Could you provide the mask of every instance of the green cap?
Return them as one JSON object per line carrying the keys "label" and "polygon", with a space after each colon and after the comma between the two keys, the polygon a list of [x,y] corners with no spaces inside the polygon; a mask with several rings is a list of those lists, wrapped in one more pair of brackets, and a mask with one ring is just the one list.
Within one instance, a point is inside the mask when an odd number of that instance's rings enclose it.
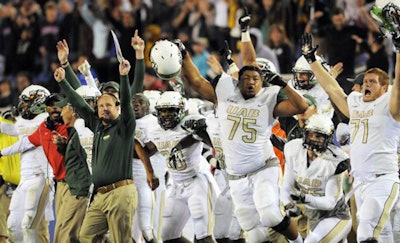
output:
{"label": "green cap", "polygon": [[100,90],[102,93],[104,89],[109,88],[110,88],[110,87],[115,89],[118,93],[120,90],[120,86],[117,82],[113,81],[108,81],[110,82],[102,83],[101,86]]}

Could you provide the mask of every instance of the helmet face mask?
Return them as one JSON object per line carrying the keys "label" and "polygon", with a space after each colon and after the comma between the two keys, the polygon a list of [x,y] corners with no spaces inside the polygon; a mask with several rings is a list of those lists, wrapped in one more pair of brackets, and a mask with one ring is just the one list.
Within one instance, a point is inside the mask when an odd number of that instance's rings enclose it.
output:
{"label": "helmet face mask", "polygon": [[[312,88],[317,84],[317,80],[312,70],[310,65],[307,61],[304,56],[301,56],[296,62],[294,68],[292,69],[293,75],[293,87],[296,89],[301,90],[308,90]],[[321,63],[321,64],[325,70],[326,69],[330,74],[331,71],[329,66],[324,59],[317,55],[316,56],[316,60]]]}
{"label": "helmet face mask", "polygon": [[30,85],[22,91],[21,95],[20,95],[18,103],[18,108],[17,106],[18,111],[24,119],[31,119],[35,117],[35,116],[44,112],[45,112],[46,108],[46,103],[45,105],[46,99],[50,96],[50,92],[45,88],[39,85]]}
{"label": "helmet face mask", "polygon": [[334,129],[334,125],[330,118],[324,115],[318,114],[313,114],[308,120],[304,129],[303,144],[304,147],[315,152],[321,153],[327,150],[328,146],[331,142]]}
{"label": "helmet face mask", "polygon": [[184,99],[179,92],[171,91],[165,91],[160,97],[155,107],[156,111],[156,115],[158,119],[158,122],[162,128],[166,130],[175,128],[185,116],[185,103]]}
{"label": "helmet face mask", "polygon": [[293,70],[294,76],[294,87],[299,90],[301,89],[306,90],[308,90],[312,88],[316,85],[316,82],[315,77],[312,71],[305,71],[299,70],[301,71]]}

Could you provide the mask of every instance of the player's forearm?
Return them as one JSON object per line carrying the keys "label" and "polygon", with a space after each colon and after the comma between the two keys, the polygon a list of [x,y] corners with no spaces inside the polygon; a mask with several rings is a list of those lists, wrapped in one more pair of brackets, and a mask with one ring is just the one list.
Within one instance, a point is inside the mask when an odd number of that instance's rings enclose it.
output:
{"label": "player's forearm", "polygon": [[81,84],[78,78],[72,68],[70,64],[68,64],[68,65],[64,67],[65,71],[65,78],[67,82],[71,85],[74,90],[75,88],[75,90],[81,86]]}
{"label": "player's forearm", "polygon": [[182,73],[185,79],[189,84],[192,89],[199,93],[202,98],[210,101],[214,103],[218,102],[217,101],[216,95],[214,89],[210,83],[203,77],[201,76],[200,72],[193,62],[189,54],[189,52],[183,60]]}
{"label": "player's forearm", "polygon": [[390,102],[390,109],[391,113],[395,120],[400,121],[400,53],[397,52],[396,55],[395,75],[395,77],[391,91]]}
{"label": "player's forearm", "polygon": [[15,124],[3,122],[0,122],[0,133],[2,133],[6,134],[10,136],[18,136],[18,133],[14,125]]}
{"label": "player's forearm", "polygon": [[288,85],[284,88],[283,89],[287,96],[289,101],[295,109],[294,114],[300,114],[305,112],[309,105],[306,101],[301,95]]}
{"label": "player's forearm", "polygon": [[135,151],[139,159],[140,159],[144,166],[146,171],[146,174],[154,174],[153,168],[150,161],[149,155],[146,150],[140,144],[135,141]]}
{"label": "player's forearm", "polygon": [[349,117],[349,109],[347,106],[347,97],[342,88],[339,84],[325,69],[318,61],[316,61],[310,64],[310,65],[313,72],[318,81],[318,82],[328,95],[330,100],[334,103],[341,113],[347,117]]}
{"label": "player's forearm", "polygon": [[1,154],[4,156],[8,156],[13,155],[18,153],[22,153],[26,151],[35,147],[29,140],[28,137],[24,137],[12,145],[1,150]]}
{"label": "player's forearm", "polygon": [[140,93],[143,92],[143,86],[145,70],[145,66],[144,59],[136,59],[134,74],[134,78],[133,83],[131,89],[131,93],[132,97],[134,97],[136,93]]}

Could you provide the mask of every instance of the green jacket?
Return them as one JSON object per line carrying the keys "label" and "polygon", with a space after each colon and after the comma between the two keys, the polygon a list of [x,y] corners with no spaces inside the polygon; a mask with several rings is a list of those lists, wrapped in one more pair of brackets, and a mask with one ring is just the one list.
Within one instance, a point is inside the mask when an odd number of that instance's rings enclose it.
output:
{"label": "green jacket", "polygon": [[[66,80],[61,81],[60,85],[71,103],[77,110],[79,114],[85,121],[86,126],[94,132],[94,140],[92,157],[92,178],[95,189],[107,185],[126,179],[132,179],[132,162],[134,146],[135,116],[131,104],[131,93],[128,76],[120,76],[120,103],[121,115],[108,127],[104,127],[91,107],[85,102],[83,98],[78,95]],[[143,87],[143,78],[144,70],[144,60],[136,60],[135,70],[134,89],[138,90],[137,87]],[[75,74],[66,76],[68,78],[76,78]]]}
{"label": "green jacket", "polygon": [[68,185],[72,195],[79,196],[89,196],[89,188],[91,184],[91,177],[89,169],[86,160],[87,156],[85,151],[80,143],[79,136],[77,132],[74,127],[68,127],[67,130],[69,139],[65,145],[58,145],[58,152],[64,156],[65,166],[66,172],[66,176],[65,180]]}

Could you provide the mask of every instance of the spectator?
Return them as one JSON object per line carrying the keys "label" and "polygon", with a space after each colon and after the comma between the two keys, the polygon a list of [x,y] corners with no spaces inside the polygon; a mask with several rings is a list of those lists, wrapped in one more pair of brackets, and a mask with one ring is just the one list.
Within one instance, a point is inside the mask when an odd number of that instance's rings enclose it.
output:
{"label": "spectator", "polygon": [[347,82],[346,79],[348,77],[354,76],[355,63],[356,47],[356,42],[353,38],[353,34],[363,38],[365,37],[367,32],[366,29],[361,29],[347,24],[343,9],[337,8],[332,11],[331,19],[332,25],[326,28],[325,31],[327,43],[327,47],[328,61],[329,65],[334,65],[339,62],[343,62],[343,71],[337,78],[340,85],[344,90],[348,94],[351,90],[351,83]]}
{"label": "spectator", "polygon": [[269,40],[268,38],[267,44],[272,50],[275,54],[278,60],[279,64],[279,69],[281,73],[291,73],[292,69],[294,56],[292,49],[292,45],[286,35],[286,30],[283,24],[272,24],[270,27]]}

